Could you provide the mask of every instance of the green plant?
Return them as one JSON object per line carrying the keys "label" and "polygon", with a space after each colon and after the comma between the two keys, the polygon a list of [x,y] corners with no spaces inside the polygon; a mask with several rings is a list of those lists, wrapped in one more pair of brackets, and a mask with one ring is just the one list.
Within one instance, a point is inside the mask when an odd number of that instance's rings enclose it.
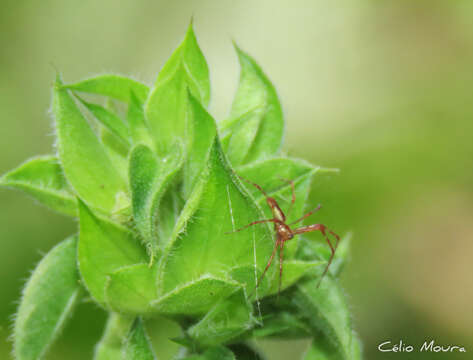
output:
{"label": "green plant", "polygon": [[241,69],[240,83],[229,118],[218,126],[206,110],[210,96],[208,68],[190,25],[185,38],[161,70],[153,88],[126,77],[103,75],[72,84],[64,84],[58,75],[53,90],[53,110],[57,140],[57,154],[33,158],[1,178],[0,185],[21,189],[54,210],[79,219],[79,232],[54,247],[39,264],[26,284],[14,324],[14,354],[18,360],[41,359],[58,335],[80,299],[89,297],[110,314],[103,337],[96,346],[95,359],[155,359],[154,354],[146,333],[146,319],[158,316],[169,317],[182,327],[182,336],[174,340],[184,347],[179,356],[183,359],[252,359],[260,357],[245,341],[254,337],[313,338],[313,344],[303,359],[361,359],[359,343],[352,331],[349,313],[342,293],[335,279],[343,264],[348,248],[348,237],[342,240],[334,262],[320,288],[315,287],[329,256],[327,246],[297,236],[286,244],[282,294],[277,298],[279,273],[273,265],[256,289],[256,283],[266,264],[274,243],[272,227],[265,224],[232,234],[225,234],[254,220],[272,217],[263,196],[253,188],[241,183],[235,172],[259,184],[283,205],[288,205],[292,188],[279,177],[293,179],[297,196],[291,218],[296,219],[303,213],[312,178],[331,171],[280,154],[284,126],[281,108],[273,86],[253,59],[237,48]]}

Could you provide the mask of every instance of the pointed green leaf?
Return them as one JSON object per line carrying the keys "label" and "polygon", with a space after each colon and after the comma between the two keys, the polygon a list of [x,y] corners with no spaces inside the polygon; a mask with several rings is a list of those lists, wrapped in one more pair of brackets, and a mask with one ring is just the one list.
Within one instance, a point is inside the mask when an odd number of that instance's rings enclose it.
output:
{"label": "pointed green leaf", "polygon": [[34,360],[42,358],[51,344],[55,340],[71,314],[75,305],[78,301],[80,289],[78,273],[76,265],[76,249],[77,241],[76,237],[70,237],[52,249],[41,261],[26,284],[15,321],[14,328],[14,350],[15,358],[19,360]]}
{"label": "pointed green leaf", "polygon": [[123,76],[108,74],[104,74],[72,84],[64,85],[64,88],[76,91],[102,95],[126,102],[129,102],[130,91],[133,91],[141,102],[145,101],[149,92],[149,88],[145,85],[135,80]]}
{"label": "pointed green leaf", "polygon": [[251,57],[236,47],[241,67],[240,82],[238,90],[232,106],[230,117],[222,126],[224,148],[231,163],[235,166],[252,162],[259,159],[265,159],[278,153],[281,146],[284,127],[284,122],[281,107],[274,87],[258,65]]}
{"label": "pointed green leaf", "polygon": [[130,317],[110,312],[108,317],[103,336],[96,345],[94,355],[94,360],[116,360],[122,358],[123,350],[123,345],[132,325],[134,321],[134,317]]}
{"label": "pointed green leaf", "polygon": [[[182,165],[183,160],[181,147],[177,143],[167,158],[160,159],[145,145],[140,144],[133,149],[130,158],[129,174],[132,195],[133,213],[135,222],[146,243],[150,245],[152,250],[156,252],[160,224],[158,224],[159,206],[162,198],[167,188]],[[168,239],[159,239],[166,243]]]}
{"label": "pointed green leaf", "polygon": [[[352,341],[353,341],[351,320],[345,299],[342,291],[338,284],[330,276],[325,276],[319,287],[317,287],[317,280],[313,279],[305,281],[299,284],[296,289],[291,295],[291,302],[297,312],[303,319],[315,336],[321,336],[320,334],[326,338],[325,343],[335,349],[337,355],[336,359],[349,360],[355,359],[352,356]],[[323,269],[318,269],[317,273],[319,278]]]}
{"label": "pointed green leaf", "polygon": [[[186,215],[188,222],[184,233],[173,240],[168,247],[159,272],[162,277],[160,284],[160,292],[164,294],[183,284],[190,282],[206,274],[213,275],[217,277],[237,266],[254,265],[256,260],[258,270],[262,271],[273,248],[273,241],[267,224],[263,224],[238,232],[233,231],[251,222],[262,218],[260,210],[255,206],[254,202],[235,182],[234,175],[227,164],[217,139],[211,151],[207,170],[202,173],[200,185],[196,185],[196,190],[190,198],[183,211],[186,214],[186,207],[191,207],[195,210],[190,218],[190,213]],[[179,221],[175,229],[182,229]],[[273,273],[273,268],[267,274]]]}
{"label": "pointed green leaf", "polygon": [[107,154],[122,178],[127,179],[128,175],[128,156],[129,146],[112,133],[105,127],[101,127],[100,132],[100,137]]}
{"label": "pointed green leaf", "polygon": [[93,114],[95,118],[111,132],[119,138],[125,144],[129,144],[130,132],[125,122],[112,112],[99,105],[88,102],[77,96],[77,97],[86,108]]}
{"label": "pointed green leaf", "polygon": [[54,90],[53,110],[56,118],[57,142],[60,159],[65,175],[69,182],[82,199],[95,208],[109,212],[114,208],[117,193],[126,189],[125,181],[120,176],[108,157],[104,148],[79,110],[66,89],[61,88],[61,83],[56,83]]}
{"label": "pointed green leaf", "polygon": [[[316,267],[320,267],[325,264],[322,261],[306,262],[299,260],[291,260],[283,262],[283,271],[281,287],[281,292],[294,284],[303,276],[308,272]],[[279,289],[279,272],[272,277],[271,287],[265,295],[277,294]]]}
{"label": "pointed green leaf", "polygon": [[188,155],[184,169],[184,193],[186,197],[189,195],[192,189],[206,165],[210,151],[217,133],[216,125],[214,119],[207,112],[196,98],[189,93],[188,124],[191,141],[189,149]]}
{"label": "pointed green leaf", "polygon": [[140,318],[137,318],[134,323],[126,339],[124,344],[123,355],[123,360],[152,360],[157,358],[154,353],[149,339],[146,333],[145,328],[143,322]]}
{"label": "pointed green leaf", "polygon": [[77,216],[77,207],[75,197],[71,188],[68,184],[65,178],[59,162],[55,156],[40,156],[29,160],[0,178],[0,186],[5,186],[21,190],[28,194],[46,206],[61,213],[72,216]]}
{"label": "pointed green leaf", "polygon": [[188,330],[188,334],[192,339],[196,343],[200,346],[205,347],[213,346],[229,342],[231,340],[236,338],[251,328],[253,324],[252,314],[252,306],[247,302],[246,297],[242,289],[241,289],[228,298],[223,300],[218,303],[206,314],[204,318]]}
{"label": "pointed green leaf", "polygon": [[156,300],[152,302],[153,311],[157,313],[168,315],[176,314],[179,315],[195,315],[204,313],[210,309],[217,302],[227,297],[239,288],[238,283],[216,278],[206,275],[194,281],[184,284]]}
{"label": "pointed green leaf", "polygon": [[78,249],[78,260],[80,272],[85,285],[97,302],[103,304],[105,299],[105,289],[108,275],[125,266],[148,262],[145,250],[140,245],[129,230],[118,225],[98,218],[91,211],[85,204],[79,201],[79,211],[80,219],[79,223],[80,233]]}
{"label": "pointed green leaf", "polygon": [[160,151],[166,153],[172,143],[177,139],[182,139],[186,144],[189,142],[186,123],[186,117],[188,97],[187,93],[188,89],[204,105],[208,105],[210,90],[210,85],[206,61],[197,43],[192,27],[190,26],[183,42],[174,52],[159,74],[157,80],[145,106],[145,114],[153,136]]}
{"label": "pointed green leaf", "polygon": [[[309,238],[301,238],[301,245],[297,256],[302,259],[307,260],[312,260],[319,259],[324,261],[328,261],[331,255],[331,250],[327,243],[324,241],[319,242]],[[337,248],[333,259],[328,271],[334,277],[338,276],[343,269],[347,261],[352,237],[351,232],[342,237]]]}
{"label": "pointed green leaf", "polygon": [[153,145],[150,137],[149,130],[148,126],[147,126],[144,113],[143,104],[137,97],[133,91],[131,91],[129,105],[127,115],[127,121],[129,125],[132,142],[136,144],[143,143],[149,146]]}
{"label": "pointed green leaf", "polygon": [[156,266],[151,267],[147,264],[138,264],[124,267],[123,267],[111,274],[106,287],[106,301],[113,310],[121,313],[134,314],[146,314],[150,309],[150,302],[156,299],[157,295],[156,284]]}

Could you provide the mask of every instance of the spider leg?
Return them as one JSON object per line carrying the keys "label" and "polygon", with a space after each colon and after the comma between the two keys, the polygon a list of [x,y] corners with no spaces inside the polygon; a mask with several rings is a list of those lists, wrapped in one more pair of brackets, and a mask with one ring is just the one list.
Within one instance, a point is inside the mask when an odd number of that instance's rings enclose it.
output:
{"label": "spider leg", "polygon": [[288,219],[293,208],[294,204],[296,200],[295,190],[295,186],[293,181],[288,179],[280,178],[280,180],[290,184],[292,193],[292,197],[290,207],[286,216]]}
{"label": "spider leg", "polygon": [[282,283],[283,267],[283,257],[284,241],[280,241],[280,246],[279,259],[280,271],[278,293],[278,300],[281,290]]}
{"label": "spider leg", "polygon": [[317,211],[321,208],[321,204],[319,204],[316,208],[310,211],[304,215],[300,218],[293,222],[287,225],[292,225],[297,223],[305,219]]}
{"label": "spider leg", "polygon": [[261,220],[255,221],[251,223],[244,226],[243,227],[233,231],[227,232],[224,234],[229,234],[241,231],[249,227],[254,225],[263,223],[268,222],[274,222],[277,220],[273,219],[264,219],[266,220]]}
{"label": "spider leg", "polygon": [[239,178],[244,181],[252,185],[258,189],[265,197],[268,197],[267,193],[257,184],[239,175],[238,176]]}
{"label": "spider leg", "polygon": [[276,253],[277,249],[279,245],[279,239],[278,239],[275,244],[273,251],[269,260],[262,274],[258,280],[256,285],[256,289],[260,284],[271,264]]}
{"label": "spider leg", "polygon": [[[317,289],[319,287],[323,278],[326,274],[331,264],[335,254],[336,249],[337,249],[340,238],[337,234],[330,230],[325,227],[327,226],[320,224],[316,224],[312,225],[304,226],[293,231],[294,235],[308,232],[320,231],[325,238],[329,246],[331,251],[331,255],[326,266],[322,275],[317,285]],[[329,234],[335,237],[336,241],[335,248],[332,244],[327,234],[327,230]]]}

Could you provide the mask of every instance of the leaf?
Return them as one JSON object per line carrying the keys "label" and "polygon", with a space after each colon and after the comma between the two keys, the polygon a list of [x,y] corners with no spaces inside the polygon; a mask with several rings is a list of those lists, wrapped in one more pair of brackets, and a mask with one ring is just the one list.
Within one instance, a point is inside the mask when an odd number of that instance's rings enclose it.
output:
{"label": "leaf", "polygon": [[206,314],[204,318],[194,325],[188,330],[188,334],[199,346],[206,347],[218,345],[226,343],[236,338],[251,328],[253,324],[252,311],[252,306],[247,302],[246,297],[242,289],[241,289],[234,294],[218,303]]}
{"label": "leaf", "polygon": [[[304,237],[301,241],[301,245],[298,253],[298,257],[305,260],[313,260],[318,259],[328,261],[331,255],[331,250],[326,241],[320,242]],[[333,259],[328,271],[334,277],[338,276],[341,272],[346,264],[349,253],[352,236],[353,234],[349,233],[342,237],[337,248]]]}
{"label": "leaf", "polygon": [[152,250],[156,252],[158,237],[158,223],[159,205],[166,189],[182,165],[183,161],[181,147],[177,144],[172,152],[164,159],[160,159],[145,145],[140,144],[133,149],[130,157],[129,176],[132,195],[133,213],[135,222],[146,243],[150,245]]}
{"label": "leaf", "polygon": [[44,354],[60,333],[79,299],[80,289],[78,273],[76,265],[76,253],[77,237],[70,237],[53,248],[40,262],[32,274],[25,287],[16,317],[13,331],[14,337],[14,350],[15,358],[19,360],[34,360],[42,358]]}
{"label": "leaf", "polygon": [[23,191],[37,200],[46,206],[61,213],[72,216],[77,216],[77,207],[75,197],[63,174],[61,167],[56,157],[52,156],[40,156],[29,160],[0,178],[0,186],[15,188]]}
{"label": "leaf", "polygon": [[[220,278],[234,267],[249,265],[254,266],[256,257],[257,268],[262,271],[273,248],[273,241],[270,235],[268,226],[264,224],[243,231],[231,233],[231,231],[261,218],[261,213],[252,200],[234,181],[233,174],[227,164],[217,139],[213,146],[209,157],[208,168],[202,173],[200,182],[187,202],[176,227],[174,239],[167,247],[159,272],[162,277],[159,282],[159,292],[164,295],[179,286],[193,281],[204,275],[209,275]],[[185,232],[177,236],[184,227],[185,223]]]}
{"label": "leaf", "polygon": [[143,103],[146,99],[149,92],[149,87],[135,80],[122,76],[110,74],[104,74],[92,78],[86,79],[76,83],[64,85],[64,88],[76,91],[108,96],[112,98],[126,102],[129,102],[130,92],[133,91],[138,99]]}
{"label": "leaf", "polygon": [[173,142],[177,139],[182,139],[186,145],[189,140],[186,133],[186,118],[188,95],[188,88],[200,102],[207,106],[210,95],[210,85],[207,65],[196,39],[191,24],[184,40],[175,51],[159,73],[157,80],[145,106],[145,115],[160,153],[166,153]]}
{"label": "leaf", "polygon": [[106,301],[113,310],[121,313],[134,314],[145,314],[149,312],[150,308],[150,302],[156,299],[157,295],[156,284],[156,266],[150,267],[146,264],[138,264],[124,267],[123,267],[109,275],[109,279],[106,286]]}
{"label": "leaf", "polygon": [[128,175],[128,158],[129,146],[123,143],[117,136],[110,132],[107,128],[101,126],[100,133],[100,137],[107,154],[122,178],[127,179]]}
{"label": "leaf", "polygon": [[245,343],[236,343],[238,344],[233,344],[228,347],[233,353],[236,359],[241,360],[265,360],[265,357],[264,357],[249,345]]}
{"label": "leaf", "polygon": [[124,344],[123,355],[123,360],[152,360],[157,358],[154,353],[149,339],[146,333],[143,322],[140,318],[137,318],[134,323],[126,339]]}
{"label": "leaf", "polygon": [[297,315],[284,310],[274,310],[263,318],[262,323],[263,326],[259,328],[255,328],[251,334],[255,337],[272,337],[288,339],[306,338],[310,336],[311,332],[307,325],[299,319]]}
{"label": "leaf", "polygon": [[239,87],[233,103],[230,115],[230,119],[222,124],[224,150],[233,166],[249,163],[259,159],[264,159],[277,154],[281,147],[284,125],[282,110],[274,87],[258,65],[252,58],[237,47],[235,47],[240,61],[241,70]]}
{"label": "leaf", "polygon": [[123,345],[132,325],[134,321],[133,317],[124,316],[119,314],[110,312],[108,317],[103,336],[102,337],[95,347],[94,356],[94,360],[114,360],[122,358],[123,350]]}
{"label": "leaf", "polygon": [[134,238],[132,234],[129,230],[118,225],[98,218],[91,211],[85,204],[79,201],[79,211],[80,219],[79,224],[80,232],[78,250],[78,260],[80,272],[85,285],[94,299],[99,303],[104,304],[105,298],[105,288],[108,275],[125,266],[148,262],[146,252]]}
{"label": "leaf", "polygon": [[104,148],[79,110],[66,89],[62,88],[59,81],[54,88],[54,94],[53,109],[56,120],[57,142],[60,159],[65,175],[69,182],[82,199],[92,206],[109,213],[114,207],[116,194],[126,189],[126,185],[107,155]]}
{"label": "leaf", "polygon": [[349,313],[342,291],[336,282],[328,276],[325,277],[317,289],[317,281],[312,280],[303,282],[298,285],[296,290],[291,295],[291,301],[296,311],[303,319],[315,336],[321,336],[326,337],[324,341],[334,349],[336,349],[337,355],[336,359],[353,360],[352,353],[352,340],[353,342],[351,319]]}
{"label": "leaf", "polygon": [[[296,260],[283,261],[283,273],[281,287],[281,291],[283,291],[294,284],[303,276],[309,271],[324,264],[322,261],[307,262]],[[265,293],[265,297],[266,296],[278,293],[279,285],[279,272],[274,275],[271,282],[271,288]]]}
{"label": "leaf", "polygon": [[206,350],[202,355],[192,355],[184,358],[181,360],[236,360],[235,356],[232,352],[232,351],[225,347],[221,346],[216,346]]}
{"label": "leaf", "polygon": [[[314,339],[310,347],[304,357],[304,360],[335,360],[340,358],[338,353],[324,337],[319,337]],[[352,341],[352,345],[349,360],[362,360],[361,345],[355,334],[353,334]]]}
{"label": "leaf", "polygon": [[217,133],[216,125],[214,119],[207,112],[196,98],[189,92],[188,123],[189,131],[192,141],[189,147],[188,154],[184,168],[184,193],[186,198],[190,194],[200,175],[204,170],[208,160],[209,155]]}
{"label": "leaf", "polygon": [[195,315],[204,313],[209,310],[212,306],[220,300],[225,298],[238,289],[238,284],[233,282],[216,278],[206,275],[194,281],[184,284],[151,303],[154,312],[167,315]]}
{"label": "leaf", "polygon": [[111,132],[127,145],[128,145],[130,136],[130,132],[127,125],[124,123],[125,122],[112,112],[99,105],[88,102],[77,96],[81,103],[93,114],[95,118]]}
{"label": "leaf", "polygon": [[142,143],[152,147],[152,141],[150,137],[149,130],[148,126],[147,126],[144,113],[143,104],[137,97],[133,91],[131,91],[130,96],[129,105],[127,115],[127,121],[130,127],[132,142],[136,144]]}

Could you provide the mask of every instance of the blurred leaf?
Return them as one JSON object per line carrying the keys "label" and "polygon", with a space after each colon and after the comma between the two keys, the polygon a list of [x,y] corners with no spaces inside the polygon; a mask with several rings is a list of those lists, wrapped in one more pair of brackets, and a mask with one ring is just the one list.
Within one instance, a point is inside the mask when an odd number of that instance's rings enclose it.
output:
{"label": "blurred leaf", "polygon": [[61,88],[61,83],[56,83],[54,90],[53,110],[56,118],[57,144],[61,162],[66,178],[81,198],[93,207],[109,212],[114,208],[116,194],[126,189],[125,181],[120,176],[107,155],[104,148],[79,110],[66,89]]}
{"label": "blurred leaf", "polygon": [[183,358],[182,360],[236,360],[235,356],[232,352],[232,351],[225,347],[221,346],[217,346],[206,350],[203,354],[199,355],[194,355]]}
{"label": "blurred leaf", "polygon": [[[154,255],[157,249],[158,233],[158,222],[159,206],[164,193],[170,183],[182,165],[183,159],[180,144],[176,144],[167,158],[160,159],[145,145],[140,144],[133,149],[130,158],[129,174],[132,195],[133,213],[136,224],[146,243],[150,245]],[[167,242],[163,238],[162,242]]]}
{"label": "blurred leaf", "polygon": [[115,135],[122,141],[126,144],[129,144],[130,132],[125,122],[112,112],[99,105],[88,102],[77,96],[80,101],[94,116],[97,120]]}
{"label": "blurred leaf", "polygon": [[[325,337],[319,337],[314,339],[310,347],[302,360],[336,360],[340,359],[340,355],[330,342],[329,343]],[[351,350],[347,358],[351,360],[362,360],[362,355],[359,341],[354,334],[352,338]]]}
{"label": "blurred leaf", "polygon": [[133,91],[138,99],[143,103],[148,96],[149,88],[145,85],[135,80],[123,76],[108,74],[104,74],[78,82],[77,83],[64,85],[63,87],[71,90],[108,96],[125,102],[128,102],[130,98],[130,92]]}
{"label": "blurred leaf", "polygon": [[107,221],[97,218],[86,205],[79,201],[79,208],[80,222],[79,220],[80,233],[78,249],[78,260],[80,272],[85,285],[91,294],[99,303],[103,304],[105,299],[105,288],[108,275],[123,267],[140,263],[146,263],[147,259],[146,252],[134,238],[131,232],[127,229]]}
{"label": "blurred leaf", "polygon": [[41,261],[33,272],[24,289],[14,326],[14,350],[15,358],[19,360],[35,360],[41,358],[61,331],[70,316],[79,297],[80,290],[79,279],[76,263],[76,255],[77,237],[70,237],[53,248]]}
{"label": "blurred leaf", "polygon": [[60,164],[55,156],[40,156],[29,160],[0,178],[0,186],[4,186],[22,190],[46,206],[61,213],[72,216],[77,216],[77,207],[75,197],[63,174]]}
{"label": "blurred leaf", "polygon": [[128,177],[128,155],[129,147],[115,135],[106,128],[102,126],[100,130],[100,137],[103,145],[108,155],[114,166],[120,174],[122,178],[127,179]]}
{"label": "blurred leaf", "polygon": [[[320,266],[324,263],[320,261],[310,262],[306,262],[298,260],[283,261],[283,274],[282,278],[281,291],[283,291],[294,284],[303,276],[309,271],[314,268]],[[273,277],[271,283],[271,287],[268,292],[265,293],[265,297],[266,296],[278,293],[279,285],[279,270]],[[273,262],[273,266],[277,266],[276,256]]]}
{"label": "blurred leaf", "polygon": [[147,126],[144,113],[143,104],[137,97],[133,91],[131,91],[129,105],[127,115],[127,121],[129,125],[131,134],[132,142],[136,144],[141,143],[151,146],[152,145],[152,141],[150,137],[149,130],[148,126]]}
{"label": "blurred leaf", "polygon": [[[329,246],[325,241],[321,242],[315,241],[306,237],[301,237],[300,248],[298,252],[298,258],[311,261],[311,260],[320,259],[327,262],[332,254]],[[333,259],[328,271],[332,276],[337,277],[343,269],[346,263],[349,253],[352,236],[353,234],[349,233],[342,237],[337,248]],[[330,241],[334,240],[332,237]]]}
{"label": "blurred leaf", "polygon": [[157,300],[152,302],[153,311],[162,314],[178,314],[195,315],[205,313],[217,302],[227,297],[240,287],[237,283],[213,277],[207,275],[200,278],[182,285],[167,293]]}
{"label": "blurred leaf", "polygon": [[[164,294],[183,284],[189,283],[204,275],[214,276],[220,278],[232,268],[239,266],[254,265],[256,257],[257,268],[261,270],[266,265],[267,255],[271,254],[273,242],[265,225],[256,226],[246,231],[229,233],[233,230],[261,218],[260,211],[256,208],[254,203],[234,181],[233,174],[227,165],[217,139],[212,148],[207,167],[201,175],[200,183],[196,187],[187,202],[176,227],[174,239],[166,248],[164,258],[159,271],[161,275],[160,284],[160,293]],[[180,236],[175,235],[183,229],[186,221],[185,233]]]}
{"label": "blurred leaf", "polygon": [[94,356],[94,360],[113,360],[122,359],[123,351],[123,345],[132,325],[134,321],[133,317],[124,316],[119,314],[110,312],[108,317],[103,336],[97,344],[95,348]]}
{"label": "blurred leaf", "polygon": [[253,323],[252,314],[252,306],[247,302],[246,297],[242,289],[240,289],[234,294],[218,303],[206,314],[204,318],[194,325],[188,331],[188,335],[200,346],[205,347],[223,344],[239,336],[250,329]]}
{"label": "blurred leaf", "polygon": [[[299,283],[296,289],[291,295],[291,302],[294,306],[295,310],[304,321],[308,325],[315,337],[323,336],[325,338],[324,343],[331,346],[336,352],[338,357],[329,357],[333,358],[347,360],[353,360],[352,351],[352,331],[351,320],[342,290],[335,281],[330,276],[325,276],[319,287],[317,289],[317,282],[312,279]],[[320,276],[323,269],[318,272]]]}
{"label": "blurred leaf", "polygon": [[156,286],[156,266],[150,267],[146,264],[137,264],[123,267],[109,275],[109,279],[106,286],[105,295],[106,301],[113,310],[121,313],[134,314],[144,314],[149,312],[150,302],[156,299],[157,295]]}
{"label": "blurred leaf", "polygon": [[265,358],[250,346],[248,344],[242,343],[236,343],[238,344],[233,344],[228,346],[228,347],[234,354],[236,359],[239,360],[265,360]]}
{"label": "blurred leaf", "polygon": [[239,87],[233,103],[230,118],[222,124],[223,142],[225,151],[233,166],[249,163],[259,159],[264,159],[277,154],[281,147],[284,125],[282,110],[274,87],[258,65],[252,58],[235,46],[240,62],[241,70]]}
{"label": "blurred leaf", "polygon": [[145,114],[152,133],[158,146],[158,151],[166,153],[170,145],[177,139],[182,139],[186,145],[189,141],[186,126],[186,118],[188,95],[188,89],[204,105],[208,105],[210,90],[210,85],[206,61],[198,45],[191,25],[188,30],[185,39],[175,51],[159,73],[157,80],[145,106]]}
{"label": "blurred leaf", "polygon": [[134,323],[126,339],[124,344],[123,357],[121,357],[125,360],[152,360],[157,358],[154,353],[149,339],[146,333],[143,322],[140,318],[137,318]]}
{"label": "blurred leaf", "polygon": [[192,140],[189,149],[184,169],[184,193],[186,198],[190,194],[193,187],[204,170],[207,163],[211,148],[216,136],[217,132],[215,121],[207,112],[196,98],[189,93],[188,122],[189,132]]}

